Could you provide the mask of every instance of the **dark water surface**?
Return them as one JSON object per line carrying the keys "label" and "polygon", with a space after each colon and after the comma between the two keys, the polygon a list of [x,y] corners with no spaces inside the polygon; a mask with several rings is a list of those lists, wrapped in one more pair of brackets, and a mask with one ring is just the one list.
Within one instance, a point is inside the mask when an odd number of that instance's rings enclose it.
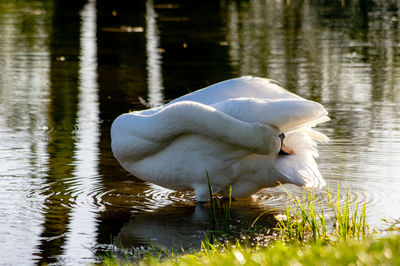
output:
{"label": "dark water surface", "polygon": [[[197,247],[209,225],[208,208],[195,207],[194,194],[170,191],[141,181],[122,170],[111,154],[109,130],[113,119],[120,114],[135,109],[143,109],[139,97],[155,105],[219,81],[243,75],[253,75],[277,79],[290,91],[325,104],[332,120],[319,128],[332,139],[329,143],[320,145],[319,167],[336,197],[338,184],[343,195],[348,187],[355,204],[366,197],[369,222],[373,228],[384,228],[381,218],[400,218],[400,1],[260,1],[138,1],[108,0],[69,1],[1,0],[0,7],[0,264],[24,265],[44,262],[69,265],[96,262],[95,252],[108,247],[111,242],[120,242],[126,247],[145,247],[149,241],[169,246],[173,243],[181,243],[184,248]],[[252,198],[233,202],[232,217],[237,223],[251,221],[263,211],[284,205],[288,198],[282,188],[264,189]],[[324,192],[317,192],[317,199],[322,207],[328,202]],[[286,186],[293,195],[302,195],[302,189],[292,186]]]}

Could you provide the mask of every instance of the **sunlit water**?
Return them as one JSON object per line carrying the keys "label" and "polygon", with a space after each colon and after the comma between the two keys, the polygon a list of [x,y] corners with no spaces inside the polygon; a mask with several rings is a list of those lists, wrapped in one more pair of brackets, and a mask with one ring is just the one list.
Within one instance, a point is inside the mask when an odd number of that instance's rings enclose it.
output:
{"label": "sunlit water", "polygon": [[[144,249],[151,242],[170,247],[177,243],[186,249],[197,247],[210,227],[209,210],[195,205],[193,192],[174,192],[143,182],[125,172],[114,159],[110,150],[109,128],[115,116],[130,110],[155,106],[186,93],[225,79],[245,75],[254,75],[276,79],[291,91],[324,104],[330,113],[331,121],[320,126],[320,130],[332,139],[329,143],[320,145],[319,167],[328,184],[334,199],[340,194],[351,193],[353,206],[366,198],[368,221],[373,229],[383,229],[387,226],[381,219],[400,218],[400,49],[399,4],[395,1],[335,1],[329,5],[291,1],[244,1],[198,2],[175,1],[168,3],[149,0],[140,4],[127,1],[89,1],[71,4],[60,1],[20,1],[4,0],[0,5],[0,263],[17,265],[38,263],[79,264],[98,261],[94,252],[105,249],[113,242]],[[232,220],[245,227],[265,210],[284,206],[288,199],[286,192],[281,187],[262,190],[249,199],[234,201],[232,208]],[[325,209],[328,204],[326,189],[316,193],[317,203]],[[295,197],[302,195],[302,188],[286,186]]]}

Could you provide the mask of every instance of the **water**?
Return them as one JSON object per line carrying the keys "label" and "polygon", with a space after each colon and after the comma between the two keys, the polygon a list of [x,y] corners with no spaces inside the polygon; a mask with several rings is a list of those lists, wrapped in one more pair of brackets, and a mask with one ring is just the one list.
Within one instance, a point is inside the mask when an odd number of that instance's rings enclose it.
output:
{"label": "water", "polygon": [[[187,248],[197,247],[209,225],[208,209],[196,207],[193,192],[174,192],[141,181],[125,172],[114,159],[110,150],[109,127],[116,116],[129,110],[146,108],[140,103],[139,96],[153,106],[216,82],[241,75],[253,75],[277,79],[290,91],[325,104],[332,120],[319,128],[332,139],[329,143],[320,145],[319,167],[335,197],[338,184],[342,195],[348,190],[354,196],[353,205],[367,197],[368,222],[377,230],[387,227],[380,218],[400,218],[400,9],[398,1],[333,1],[329,3],[317,1],[196,1],[145,1],[141,2],[92,0],[84,1],[22,1],[2,0],[0,6],[0,264],[80,264],[98,261],[94,253],[108,247],[112,241],[120,242],[126,247],[147,247],[149,238],[152,242],[171,246],[174,241]],[[234,201],[232,208],[233,220],[245,226],[265,210],[283,206],[289,198],[281,188],[264,189],[249,199]],[[321,206],[327,205],[326,195],[322,192],[316,195]],[[301,188],[287,186],[292,194],[301,196]]]}

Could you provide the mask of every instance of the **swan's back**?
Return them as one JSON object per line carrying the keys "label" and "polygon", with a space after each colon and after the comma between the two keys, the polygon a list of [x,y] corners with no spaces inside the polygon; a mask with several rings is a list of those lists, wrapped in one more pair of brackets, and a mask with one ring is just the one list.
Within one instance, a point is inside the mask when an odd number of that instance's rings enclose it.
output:
{"label": "swan's back", "polygon": [[294,94],[289,92],[281,87],[273,80],[248,76],[223,81],[181,97],[171,102],[172,103],[179,101],[193,101],[209,105],[226,100],[230,98],[238,98],[242,97],[247,98],[274,99],[304,99]]}

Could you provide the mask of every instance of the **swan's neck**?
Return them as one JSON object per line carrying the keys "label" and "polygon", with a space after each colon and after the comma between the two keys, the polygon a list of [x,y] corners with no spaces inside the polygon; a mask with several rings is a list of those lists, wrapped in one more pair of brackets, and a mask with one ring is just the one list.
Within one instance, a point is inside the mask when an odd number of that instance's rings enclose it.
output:
{"label": "swan's neck", "polygon": [[[198,134],[223,142],[234,145],[258,154],[275,154],[280,150],[279,130],[270,126],[257,123],[249,123],[238,120],[209,106],[194,102],[177,102],[151,115],[144,115],[139,112],[135,112],[121,116],[114,121],[111,131],[113,142],[113,151],[118,145],[118,150],[123,150],[129,153],[130,159],[136,156],[141,157],[158,151],[165,146],[178,137],[185,134]],[[137,145],[132,148],[131,145]]]}

